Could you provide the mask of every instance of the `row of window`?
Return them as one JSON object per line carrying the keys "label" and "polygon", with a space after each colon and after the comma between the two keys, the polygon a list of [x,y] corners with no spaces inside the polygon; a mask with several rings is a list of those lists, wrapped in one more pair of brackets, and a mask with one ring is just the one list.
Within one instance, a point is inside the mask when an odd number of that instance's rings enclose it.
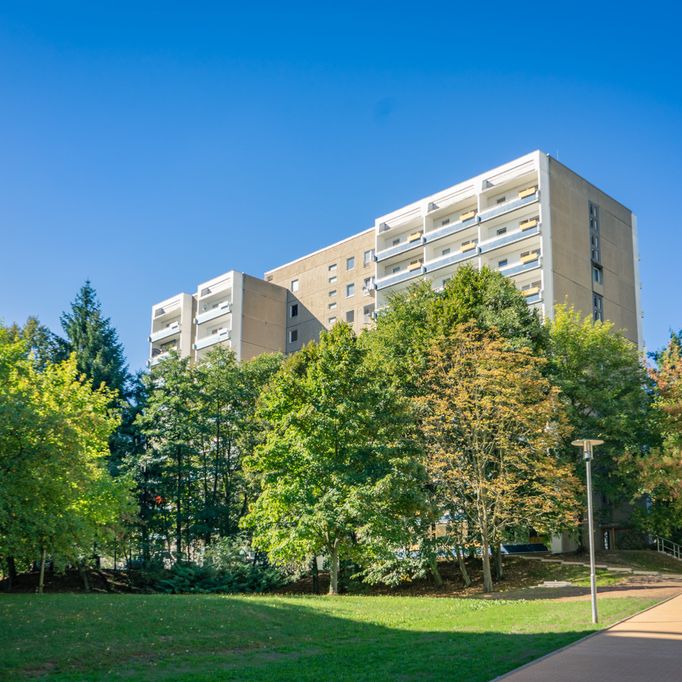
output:
{"label": "row of window", "polygon": [[[334,284],[337,280],[337,263],[333,263],[328,266],[328,284]],[[363,264],[365,267],[371,264],[374,259],[374,249],[370,249],[363,252]],[[346,257],[346,271],[350,271],[354,269],[356,264],[356,260],[355,256]],[[300,283],[300,279],[293,279],[290,283],[290,290],[295,294],[299,289]]]}

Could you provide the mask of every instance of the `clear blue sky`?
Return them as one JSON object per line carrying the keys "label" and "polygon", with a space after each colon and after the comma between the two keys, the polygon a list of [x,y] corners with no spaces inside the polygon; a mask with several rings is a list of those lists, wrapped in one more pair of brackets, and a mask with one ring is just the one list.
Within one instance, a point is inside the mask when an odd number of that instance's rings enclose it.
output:
{"label": "clear blue sky", "polygon": [[134,3],[2,2],[0,11],[0,317],[9,322],[34,314],[57,331],[59,316],[85,279],[90,277],[124,342],[132,369],[144,365],[150,304],[232,268],[256,274],[369,226],[375,216],[538,147],[551,154],[633,209],[639,216],[646,343],[650,349],[663,344],[670,328],[682,328],[682,55],[679,12],[673,3],[520,3],[208,3],[140,2]]}

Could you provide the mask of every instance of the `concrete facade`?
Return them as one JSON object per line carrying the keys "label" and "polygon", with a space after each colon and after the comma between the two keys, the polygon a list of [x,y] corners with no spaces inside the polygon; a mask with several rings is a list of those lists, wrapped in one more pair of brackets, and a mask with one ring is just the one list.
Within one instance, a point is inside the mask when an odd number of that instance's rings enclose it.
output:
{"label": "concrete facade", "polygon": [[[603,298],[603,318],[609,320],[631,340],[642,345],[641,318],[639,310],[635,218],[631,211],[554,159],[549,158],[550,204],[552,230],[552,268],[554,283],[554,303],[570,303],[584,314],[592,313],[594,293]],[[596,210],[599,228],[600,253],[596,260],[591,253],[590,216],[590,203]]]}
{"label": "concrete facade", "polygon": [[321,330],[332,326],[337,320],[350,322],[357,334],[372,322],[374,310],[374,277],[375,273],[374,250],[374,229],[369,229],[265,273],[265,281],[284,287],[289,291],[287,311],[287,353],[296,351],[309,341],[317,339]]}

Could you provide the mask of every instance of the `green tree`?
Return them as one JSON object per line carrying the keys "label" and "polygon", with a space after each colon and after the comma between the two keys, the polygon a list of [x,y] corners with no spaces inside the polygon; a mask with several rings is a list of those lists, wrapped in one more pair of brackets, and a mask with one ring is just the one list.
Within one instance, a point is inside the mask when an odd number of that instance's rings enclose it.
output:
{"label": "green tree", "polygon": [[638,520],[644,530],[682,542],[682,334],[672,334],[669,342],[663,350],[655,354],[656,365],[650,372],[656,390],[654,405],[658,419],[657,423],[661,436],[660,446],[654,448],[643,457],[626,457],[625,462],[638,480],[637,495],[646,495],[649,503],[645,509],[639,509]]}
{"label": "green tree", "polygon": [[419,395],[419,379],[426,367],[428,350],[433,340],[449,333],[459,325],[473,320],[480,329],[495,329],[515,347],[526,347],[538,351],[546,346],[546,333],[536,312],[530,309],[512,281],[498,272],[485,267],[480,270],[467,265],[459,269],[441,291],[433,291],[430,282],[421,281],[406,290],[392,296],[386,309],[380,312],[375,329],[364,338],[375,362],[409,395]]}
{"label": "green tree", "polygon": [[[194,459],[196,455],[198,425],[196,421],[198,398],[198,388],[187,358],[180,358],[174,353],[168,358],[163,360],[144,380],[147,399],[144,411],[139,414],[136,421],[146,441],[148,453],[139,463],[143,472],[153,473],[156,481],[153,497],[156,508],[155,520],[168,530],[173,526],[174,557],[176,562],[188,559],[193,535],[193,518],[192,509],[196,492],[197,480],[194,474]],[[169,534],[167,552],[172,555]]]}
{"label": "green tree", "polygon": [[90,282],[86,281],[71,305],[70,311],[62,314],[61,323],[71,352],[76,354],[78,370],[84,374],[98,387],[103,384],[117,393],[122,400],[127,397],[130,378],[125,358],[124,349],[110,320],[103,315],[102,308],[96,293]]}
{"label": "green tree", "polygon": [[69,355],[69,348],[66,341],[52,332],[44,325],[40,323],[37,317],[30,316],[23,327],[13,323],[7,330],[9,339],[25,341],[25,349],[31,356],[37,368],[43,370],[48,363],[56,363],[67,359]]}
{"label": "green tree", "polygon": [[[636,480],[622,464],[621,459],[626,452],[638,457],[644,456],[656,442],[655,424],[652,411],[653,387],[636,345],[630,341],[609,322],[595,322],[589,317],[584,318],[572,308],[557,306],[553,319],[547,322],[549,338],[547,376],[560,390],[569,421],[577,437],[601,438],[606,442],[599,448],[593,464],[594,488],[607,497],[611,504],[602,509],[602,515],[607,514],[613,506],[628,501],[635,491]],[[565,443],[564,460],[573,462],[578,475],[584,480],[584,467],[570,443]]]}
{"label": "green tree", "polygon": [[41,372],[26,354],[25,342],[9,341],[5,332],[0,341],[0,510],[0,556],[25,563],[41,558],[41,583],[46,558],[80,565],[92,552],[93,542],[105,543],[117,529],[127,509],[128,496],[126,481],[113,481],[104,465],[107,449],[107,441],[118,420],[108,408],[112,395],[104,386],[96,390],[78,373],[75,357],[57,364],[48,363]]}
{"label": "green tree", "polygon": [[575,526],[576,479],[569,468],[558,460],[558,447],[565,435],[557,392],[542,375],[542,361],[527,348],[510,348],[510,343],[491,332],[481,331],[471,324],[457,327],[448,335],[435,340],[431,345],[419,403],[423,412],[422,427],[427,448],[427,467],[443,512],[456,521],[463,516],[477,538],[482,556],[485,591],[492,591],[492,577],[489,553],[504,540],[505,534],[515,527],[533,527],[542,533]]}
{"label": "green tree", "polygon": [[347,324],[338,324],[322,335],[319,343],[311,343],[286,361],[261,396],[257,416],[267,428],[264,441],[245,462],[248,471],[259,480],[260,493],[242,523],[253,532],[254,546],[268,552],[271,560],[303,562],[318,554],[326,554],[330,563],[330,594],[338,592],[339,563],[343,559],[372,560],[404,542],[409,521],[423,505],[421,468],[416,459],[411,437],[414,423],[407,403],[387,381],[385,375],[366,361],[366,353]]}

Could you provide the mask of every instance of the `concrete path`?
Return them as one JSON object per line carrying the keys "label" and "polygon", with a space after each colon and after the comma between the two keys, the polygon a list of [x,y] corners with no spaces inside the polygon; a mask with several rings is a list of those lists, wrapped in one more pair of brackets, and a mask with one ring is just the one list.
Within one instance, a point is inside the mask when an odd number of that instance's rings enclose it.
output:
{"label": "concrete path", "polygon": [[499,678],[508,682],[573,682],[577,681],[620,682],[680,682],[682,678],[682,594],[564,649]]}

